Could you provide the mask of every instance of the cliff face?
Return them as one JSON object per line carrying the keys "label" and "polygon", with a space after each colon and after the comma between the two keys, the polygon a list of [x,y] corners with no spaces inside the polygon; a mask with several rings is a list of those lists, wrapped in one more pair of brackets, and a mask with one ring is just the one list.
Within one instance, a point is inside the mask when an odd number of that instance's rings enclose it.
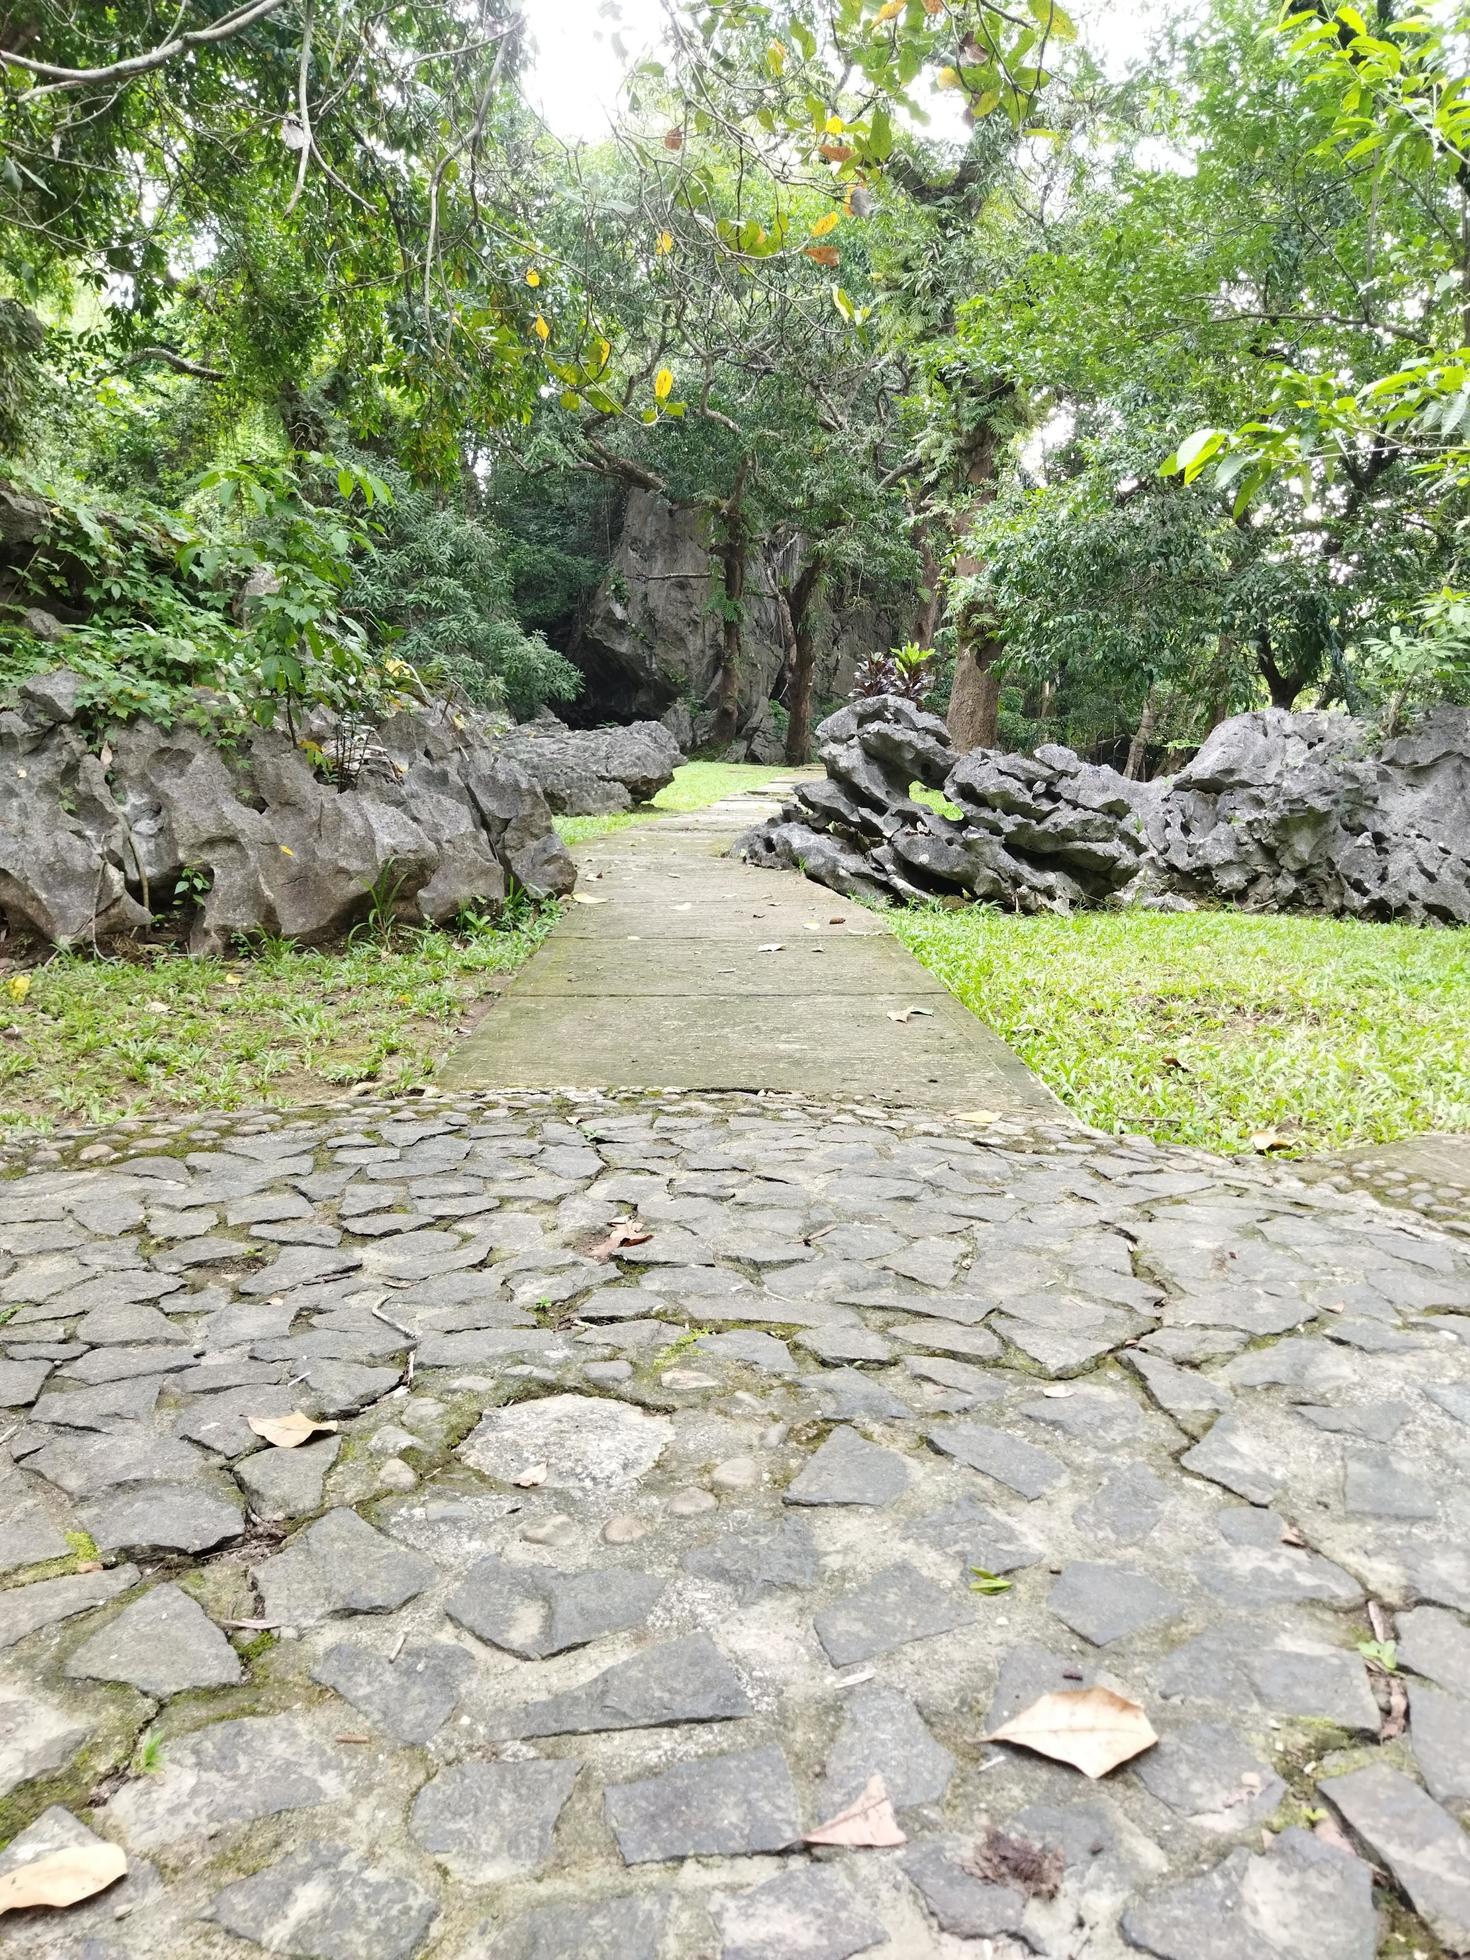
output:
{"label": "cliff face", "polygon": [[[581,716],[593,721],[664,718],[685,747],[704,745],[712,719],[721,657],[721,627],[706,518],[642,490],[628,497],[623,528],[613,559],[588,608],[576,645],[568,650],[587,678]],[[738,733],[731,759],[780,760],[782,746],[770,704],[784,699],[783,679],[788,654],[777,588],[795,572],[794,546],[780,552],[753,552],[746,579]],[[816,700],[829,703],[847,695],[857,660],[902,636],[873,606],[838,596],[818,618]]]}

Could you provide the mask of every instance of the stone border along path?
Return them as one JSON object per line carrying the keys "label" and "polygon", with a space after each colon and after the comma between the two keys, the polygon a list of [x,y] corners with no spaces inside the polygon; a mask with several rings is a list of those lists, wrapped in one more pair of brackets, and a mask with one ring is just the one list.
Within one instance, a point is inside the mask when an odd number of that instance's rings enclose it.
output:
{"label": "stone border along path", "polygon": [[448,1062],[440,1080],[468,1088],[590,1087],[773,1090],[897,1097],[909,1105],[1059,1115],[1059,1104],[997,1036],[967,1010],[892,937],[880,916],[784,872],[758,871],[724,855],[735,835],[779,808],[779,785],[686,815],[660,818],[577,847],[579,902]]}
{"label": "stone border along path", "polygon": [[[95,1836],[126,1848],[128,1876],[86,1905],[5,1919],[6,1953],[115,1960],[297,1954],[332,1960],[842,1960],[852,1954],[1065,1960],[1410,1960],[1470,1946],[1470,1248],[1415,1216],[1249,1164],[1014,1116],[975,1126],[859,1102],[789,1096],[462,1094],[238,1118],[135,1121],[39,1147],[0,1184],[0,1462],[0,1872]],[[1102,1781],[983,1737],[1041,1693],[1097,1683],[1137,1698],[1161,1740]],[[908,1840],[893,1850],[806,1849],[801,1840],[878,1776]],[[248,1420],[301,1408],[341,1426],[298,1450],[268,1448]],[[1374,1631],[1397,1642],[1398,1673],[1372,1672],[1359,1649]],[[617,1219],[648,1235],[598,1259]],[[977,1566],[1009,1589],[974,1592]]]}

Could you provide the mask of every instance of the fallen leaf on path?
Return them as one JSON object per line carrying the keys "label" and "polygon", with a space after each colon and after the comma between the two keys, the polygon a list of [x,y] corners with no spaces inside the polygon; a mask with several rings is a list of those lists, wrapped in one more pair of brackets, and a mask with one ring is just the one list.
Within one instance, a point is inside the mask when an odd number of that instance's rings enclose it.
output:
{"label": "fallen leaf on path", "polygon": [[1294,1525],[1288,1524],[1283,1526],[1280,1536],[1281,1543],[1292,1548],[1307,1548],[1307,1540]]}
{"label": "fallen leaf on path", "polygon": [[855,1848],[889,1848],[904,1844],[908,1839],[899,1827],[882,1775],[873,1775],[859,1798],[836,1816],[805,1835],[805,1843]]}
{"label": "fallen leaf on path", "polygon": [[100,1841],[92,1844],[68,1847],[49,1854],[5,1875],[0,1881],[0,1913],[36,1907],[62,1908],[81,1902],[115,1883],[127,1871],[127,1858],[120,1846]]}
{"label": "fallen leaf on path", "polygon": [[834,926],[847,924],[845,916],[834,917],[829,919],[828,923]]}
{"label": "fallen leaf on path", "polygon": [[899,1010],[888,1010],[887,1016],[890,1020],[900,1023],[906,1023],[915,1016],[932,1016],[933,1010],[918,1006],[912,1006]]}
{"label": "fallen leaf on path", "polygon": [[1335,1818],[1329,1815],[1320,1817],[1313,1825],[1313,1834],[1318,1840],[1347,1855],[1357,1859],[1359,1855],[1355,1847]]}
{"label": "fallen leaf on path", "polygon": [[1290,1148],[1290,1140],[1272,1126],[1252,1134],[1250,1141],[1258,1154],[1265,1154]]}
{"label": "fallen leaf on path", "polygon": [[987,1110],[974,1110],[970,1111],[955,1112],[953,1120],[977,1125],[987,1125],[999,1120],[999,1113]]}
{"label": "fallen leaf on path", "polygon": [[283,1416],[252,1416],[247,1418],[249,1428],[273,1446],[285,1449],[296,1448],[318,1435],[336,1433],[340,1425],[335,1421],[321,1421],[300,1411],[294,1411]]}
{"label": "fallen leaf on path", "polygon": [[614,1221],[605,1238],[592,1247],[587,1256],[595,1261],[606,1262],[621,1248],[645,1243],[652,1237],[652,1233],[641,1229],[633,1219],[625,1218]]}
{"label": "fallen leaf on path", "polygon": [[1153,1746],[1159,1740],[1143,1708],[1103,1687],[1096,1687],[1045,1694],[999,1728],[980,1739],[989,1742],[1008,1742],[1073,1766],[1094,1780]]}
{"label": "fallen leaf on path", "polygon": [[1389,1706],[1384,1715],[1379,1732],[1380,1743],[1394,1740],[1405,1732],[1408,1720],[1408,1703],[1407,1690],[1402,1678],[1395,1674],[1385,1677],[1388,1691]]}
{"label": "fallen leaf on path", "polygon": [[968,1854],[959,1859],[961,1866],[984,1883],[1021,1890],[1026,1897],[1054,1898],[1064,1875],[1064,1858],[1060,1850],[1008,1835],[991,1825]]}
{"label": "fallen leaf on path", "polygon": [[607,895],[596,895],[579,892],[572,892],[571,897],[574,902],[584,905],[599,905],[610,901]]}
{"label": "fallen leaf on path", "polygon": [[783,944],[778,942],[772,942],[758,946],[758,951],[765,953],[774,953],[784,950]]}
{"label": "fallen leaf on path", "polygon": [[1041,1392],[1043,1396],[1052,1399],[1064,1399],[1074,1395],[1076,1391],[1071,1385],[1052,1383],[1044,1386]]}
{"label": "fallen leaf on path", "polygon": [[545,1483],[548,1473],[548,1464],[541,1462],[531,1465],[511,1480],[516,1488],[535,1488]]}
{"label": "fallen leaf on path", "polygon": [[1011,1589],[1012,1582],[986,1569],[976,1566],[971,1566],[970,1591],[986,1595],[1003,1593]]}

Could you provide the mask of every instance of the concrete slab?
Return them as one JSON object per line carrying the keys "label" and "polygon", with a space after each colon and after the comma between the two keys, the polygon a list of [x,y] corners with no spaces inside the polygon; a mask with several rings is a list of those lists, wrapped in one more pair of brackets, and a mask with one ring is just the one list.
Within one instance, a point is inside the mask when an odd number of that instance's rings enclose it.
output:
{"label": "concrete slab", "polygon": [[724,855],[729,843],[756,815],[753,797],[720,805],[699,820],[653,821],[578,848],[579,892],[564,921],[440,1071],[445,1085],[484,1088],[674,1088],[708,1090],[780,1090],[899,1097],[923,1106],[1061,1115],[1061,1106],[996,1035],[961,1006],[890,934],[880,914],[832,896],[788,873],[756,870]]}

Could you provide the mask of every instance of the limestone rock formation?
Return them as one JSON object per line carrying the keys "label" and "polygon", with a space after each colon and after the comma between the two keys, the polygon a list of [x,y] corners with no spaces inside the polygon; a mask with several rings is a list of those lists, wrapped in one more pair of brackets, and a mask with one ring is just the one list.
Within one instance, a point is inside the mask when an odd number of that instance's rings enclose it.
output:
{"label": "limestone rock formation", "polygon": [[510,730],[498,740],[499,751],[536,783],[555,813],[579,815],[619,812],[649,801],[670,782],[683,757],[675,736],[661,722],[649,721],[592,730],[573,730],[545,711],[538,718]]}
{"label": "limestone rock formation", "polygon": [[[64,669],[22,683],[14,707],[0,713],[0,912],[11,927],[54,942],[84,943],[144,927],[171,903],[180,878],[198,891],[188,944],[194,954],[220,953],[236,934],[273,933],[309,943],[333,938],[353,926],[375,899],[407,919],[441,924],[467,905],[497,906],[513,882],[533,895],[565,893],[576,877],[540,790],[500,749],[480,719],[434,707],[396,713],[356,744],[354,768],[337,781],[322,780],[305,751],[283,729],[258,730],[239,751],[226,750],[197,728],[135,722],[92,741],[77,715],[78,677]],[[334,735],[330,717],[317,713],[310,733],[325,745]]]}
{"label": "limestone rock formation", "polygon": [[[777,818],[747,834],[736,848],[754,863],[796,865],[817,881],[850,895],[914,899],[956,894],[1030,912],[1118,902],[1177,908],[1199,901],[1433,923],[1470,923],[1470,709],[1441,708],[1425,716],[1411,732],[1375,750],[1365,725],[1341,714],[1269,710],[1239,716],[1215,728],[1190,765],[1173,777],[1140,784],[1052,744],[1027,757],[979,749],[957,757],[942,722],[894,696],[843,708],[817,730],[827,780],[803,785]],[[912,798],[915,783],[941,793],[958,815],[941,814]]]}

